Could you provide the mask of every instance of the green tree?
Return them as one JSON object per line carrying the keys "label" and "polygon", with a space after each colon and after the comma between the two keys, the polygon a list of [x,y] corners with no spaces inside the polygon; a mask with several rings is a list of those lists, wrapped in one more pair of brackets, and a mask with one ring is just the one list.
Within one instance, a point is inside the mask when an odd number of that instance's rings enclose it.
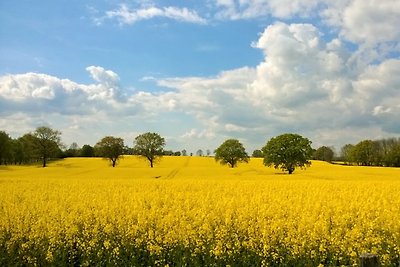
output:
{"label": "green tree", "polygon": [[246,162],[246,164],[249,160],[249,157],[245,150],[245,149],[241,143],[236,139],[229,139],[225,141],[215,150],[215,160],[223,165],[227,164],[232,168],[233,168],[240,162]]}
{"label": "green tree", "polygon": [[136,137],[134,143],[134,150],[135,154],[139,155],[145,158],[149,161],[151,169],[153,166],[156,160],[162,157],[165,144],[165,139],[160,136],[159,134],[155,133],[147,132]]}
{"label": "green tree", "polygon": [[86,144],[85,146],[84,144],[80,151],[80,156],[83,157],[93,157],[95,156],[94,149],[92,146]]}
{"label": "green tree", "polygon": [[348,164],[349,163],[353,163],[354,161],[353,153],[354,145],[350,144],[345,144],[341,149],[341,156],[344,162]]}
{"label": "green tree", "polygon": [[332,162],[334,156],[334,152],[332,149],[332,148],[325,146],[320,146],[314,153],[314,159],[328,162]]}
{"label": "green tree", "polygon": [[0,165],[4,163],[5,164],[7,164],[9,161],[11,149],[11,140],[12,140],[6,132],[2,131],[0,131]]}
{"label": "green tree", "polygon": [[123,153],[124,147],[124,142],[122,138],[119,138],[111,136],[107,136],[103,138],[95,145],[95,150],[96,154],[102,157],[111,161],[113,167],[117,166],[116,165],[118,160],[119,160]]}
{"label": "green tree", "polygon": [[36,144],[37,140],[35,136],[34,137],[32,133],[28,133],[17,139],[17,143],[15,145],[15,161],[20,164],[24,163],[25,164],[29,163],[36,162],[39,158],[38,154],[36,150]]}
{"label": "green tree", "polygon": [[46,167],[46,164],[49,158],[54,157],[59,153],[61,144],[61,132],[51,129],[52,128],[42,126],[36,129],[33,134],[34,139],[33,140],[36,153],[41,158],[43,167]]}
{"label": "green tree", "polygon": [[280,168],[285,171],[288,171],[289,174],[292,174],[296,167],[304,168],[311,165],[310,159],[312,155],[313,151],[311,147],[311,141],[297,134],[286,133],[273,138],[267,142],[267,143],[262,149],[264,156],[264,165],[269,166],[273,166],[276,168]]}
{"label": "green tree", "polygon": [[386,166],[395,167],[400,167],[400,143],[397,143],[399,144],[393,146],[388,153],[387,153],[385,158]]}
{"label": "green tree", "polygon": [[354,162],[355,162],[359,165],[364,166],[372,166],[376,158],[377,152],[376,148],[376,144],[371,140],[364,140],[362,141],[361,141],[353,147],[352,151],[352,155]]}
{"label": "green tree", "polygon": [[204,154],[203,155],[203,151],[204,150],[200,149],[198,151],[197,149],[196,155],[199,156],[203,156]]}
{"label": "green tree", "polygon": [[263,154],[261,150],[257,149],[253,151],[252,156],[252,157],[257,158],[263,158]]}

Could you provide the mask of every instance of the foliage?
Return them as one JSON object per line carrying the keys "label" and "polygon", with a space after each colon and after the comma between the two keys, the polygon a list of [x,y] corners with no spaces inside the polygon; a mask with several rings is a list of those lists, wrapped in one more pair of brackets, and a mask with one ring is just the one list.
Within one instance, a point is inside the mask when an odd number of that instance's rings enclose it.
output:
{"label": "foliage", "polygon": [[332,148],[325,146],[320,146],[314,153],[313,158],[316,160],[320,160],[330,162],[332,162],[334,156],[334,152]]}
{"label": "foliage", "polygon": [[385,160],[386,166],[393,167],[400,167],[400,143],[395,145],[387,152],[387,153],[385,156]]}
{"label": "foliage", "polygon": [[372,140],[363,140],[353,147],[352,152],[351,150],[352,156],[352,157],[358,165],[366,166],[370,166],[373,165],[375,154],[376,156],[376,146]]}
{"label": "foliage", "polygon": [[236,139],[229,139],[225,141],[215,150],[215,160],[223,165],[227,164],[232,168],[234,168],[239,162],[243,162],[247,163],[249,161],[249,157],[245,150],[245,149],[241,143]]}
{"label": "foliage", "polygon": [[154,163],[157,159],[162,157],[165,144],[165,139],[160,136],[159,134],[155,133],[148,132],[138,136],[135,138],[134,149],[135,154],[139,155],[146,158],[149,162],[150,163],[150,167],[153,168]]}
{"label": "foliage", "polygon": [[48,127],[43,126],[37,128],[32,134],[34,138],[32,140],[35,151],[42,161],[42,166],[45,167],[47,162],[49,158],[54,157],[60,152],[61,138],[61,132],[52,129]]}
{"label": "foliage", "polygon": [[91,146],[86,144],[85,146],[84,144],[80,151],[80,156],[83,157],[94,157],[95,155],[94,148]]}
{"label": "foliage", "polygon": [[312,155],[311,141],[297,134],[292,134],[288,133],[272,138],[262,149],[264,156],[264,164],[267,166],[273,166],[276,168],[280,168],[283,170],[288,171],[289,174],[292,174],[296,167],[305,168],[306,166],[310,166],[311,162],[309,160]]}
{"label": "foliage", "polygon": [[11,139],[7,133],[3,131],[0,131],[0,165],[4,163],[7,163],[7,158],[9,157],[11,144]]}
{"label": "foliage", "polygon": [[107,136],[103,138],[95,145],[95,151],[97,155],[110,160],[112,163],[112,167],[115,167],[117,162],[122,155],[123,154],[124,146],[124,142],[122,138],[119,138],[111,136]]}
{"label": "foliage", "polygon": [[258,149],[257,149],[253,151],[252,156],[252,157],[257,158],[262,158],[264,157],[262,151]]}
{"label": "foliage", "polygon": [[196,152],[196,156],[204,156],[204,154],[202,149],[198,149]]}
{"label": "foliage", "polygon": [[[208,157],[165,157],[157,169],[146,168],[146,163],[133,156],[127,156],[120,163],[121,168],[109,168],[96,158],[72,158],[50,163],[51,171],[41,168],[21,166],[0,166],[8,171],[0,171],[0,194],[1,198],[0,221],[0,266],[228,266],[358,266],[359,256],[365,252],[378,254],[382,266],[398,266],[400,255],[400,180],[400,169],[333,165],[315,161],[308,171],[296,170],[296,176],[279,179],[272,168],[263,168],[261,159],[252,158],[249,162],[228,171]],[[156,175],[162,177],[156,180],[150,179]]]}
{"label": "foliage", "polygon": [[341,149],[341,155],[344,162],[348,163],[353,162],[352,153],[352,151],[354,147],[354,145],[350,144],[345,144]]}

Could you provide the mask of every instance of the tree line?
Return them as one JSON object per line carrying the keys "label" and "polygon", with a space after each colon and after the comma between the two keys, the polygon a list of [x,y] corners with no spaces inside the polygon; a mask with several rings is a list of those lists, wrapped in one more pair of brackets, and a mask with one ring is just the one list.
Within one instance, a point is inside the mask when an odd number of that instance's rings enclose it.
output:
{"label": "tree line", "polygon": [[[134,140],[134,146],[131,148],[125,145],[122,138],[107,136],[98,141],[95,146],[85,145],[81,148],[74,142],[67,150],[61,142],[61,132],[44,126],[36,128],[34,132],[28,133],[19,138],[13,139],[4,131],[0,131],[0,164],[28,164],[41,162],[42,166],[46,167],[48,160],[56,158],[75,157],[102,157],[108,159],[114,168],[122,155],[139,155],[148,160],[150,167],[163,155],[187,156],[188,154],[186,150],[176,152],[164,149],[165,139],[156,133],[145,133],[137,136]],[[351,144],[344,145],[339,156],[335,156],[333,148],[325,146],[315,149],[311,149],[311,141],[297,134],[284,134],[270,139],[263,148],[254,150],[252,156],[264,158],[264,165],[273,166],[292,173],[296,167],[305,167],[310,164],[309,159],[321,160],[329,162],[336,161],[341,161],[347,164],[365,166],[377,166],[400,167],[400,138],[391,138],[376,140],[363,140],[355,145]],[[240,162],[248,162],[249,157],[241,143],[235,139],[228,139],[215,150],[215,160],[222,164],[226,164],[233,168]],[[211,151],[207,150],[205,154],[200,148],[196,153],[197,156],[210,155]]]}
{"label": "tree line", "polygon": [[400,167],[400,138],[385,138],[387,139],[373,140],[364,140],[354,145],[352,144],[348,144],[344,145],[341,149],[341,160],[346,164],[364,166],[377,166],[396,167]]}
{"label": "tree line", "polygon": [[122,155],[140,155],[144,157],[148,160],[151,167],[161,155],[180,155],[180,152],[175,152],[168,150],[164,150],[165,140],[158,133],[147,133],[136,136],[133,149],[125,146],[122,138],[107,136],[98,141],[95,146],[85,145],[81,148],[74,142],[67,150],[61,142],[61,132],[50,128],[42,126],[38,128],[33,132],[28,133],[18,138],[13,139],[4,131],[0,131],[0,165],[16,164],[14,165],[41,163],[43,167],[46,167],[49,160],[70,157],[102,157],[109,160],[114,168]]}

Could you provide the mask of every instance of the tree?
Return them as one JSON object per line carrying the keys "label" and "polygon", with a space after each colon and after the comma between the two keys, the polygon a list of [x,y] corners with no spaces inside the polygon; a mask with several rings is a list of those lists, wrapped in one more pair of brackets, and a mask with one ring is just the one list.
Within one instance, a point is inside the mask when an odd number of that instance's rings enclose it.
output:
{"label": "tree", "polygon": [[63,153],[63,157],[75,157],[79,155],[80,151],[80,149],[77,143],[75,142],[74,142],[70,145],[69,149],[65,150]]}
{"label": "tree", "polygon": [[115,167],[117,162],[122,155],[123,154],[124,146],[124,142],[122,138],[119,138],[111,136],[107,136],[103,138],[95,145],[95,150],[98,155],[106,159],[109,159],[112,163],[112,167]]}
{"label": "tree", "polygon": [[183,155],[181,156],[187,156],[187,150],[185,149],[183,149],[181,154]]}
{"label": "tree", "polygon": [[277,169],[278,167],[285,171],[288,171],[289,174],[292,174],[296,167],[304,168],[311,165],[310,159],[312,155],[313,151],[311,147],[311,141],[297,134],[286,133],[273,138],[267,142],[267,143],[262,149],[264,156],[264,165],[269,166],[273,166]]}
{"label": "tree", "polygon": [[352,151],[352,155],[353,159],[358,165],[365,166],[369,166],[373,165],[376,155],[376,146],[373,140],[364,140],[362,141],[361,141],[353,147]]}
{"label": "tree", "polygon": [[148,132],[138,136],[135,138],[134,147],[135,154],[139,155],[146,158],[149,162],[150,163],[150,167],[153,168],[154,163],[157,159],[162,157],[165,144],[165,139],[160,136],[159,134],[155,133]]}
{"label": "tree", "polygon": [[263,158],[263,154],[261,150],[257,149],[253,151],[252,156],[252,157],[257,158]]}
{"label": "tree", "polygon": [[236,139],[229,139],[225,141],[215,150],[215,159],[218,163],[218,161],[223,165],[227,164],[232,168],[233,168],[240,162],[246,162],[246,164],[249,160],[249,157],[245,150],[245,149],[241,143]]}
{"label": "tree", "polygon": [[92,146],[85,144],[87,145],[85,145],[81,148],[80,155],[82,157],[93,157],[95,156],[94,149]]}
{"label": "tree", "polygon": [[203,151],[204,150],[200,149],[198,151],[197,149],[196,155],[199,156],[203,156]]}
{"label": "tree", "polygon": [[6,164],[9,160],[11,145],[11,139],[7,133],[3,131],[0,131],[0,166],[2,163]]}
{"label": "tree", "polygon": [[396,167],[400,167],[400,143],[396,144],[398,145],[393,146],[387,154],[385,158],[386,164],[386,166]]}
{"label": "tree", "polygon": [[330,147],[324,146],[320,146],[314,153],[314,159],[328,162],[332,162],[334,156],[334,152]]}
{"label": "tree", "polygon": [[354,162],[353,155],[353,151],[354,145],[350,144],[345,144],[341,149],[341,157],[342,157],[344,162],[346,163],[350,163]]}
{"label": "tree", "polygon": [[61,137],[61,132],[51,129],[52,128],[42,126],[37,128],[33,133],[34,139],[34,145],[36,152],[42,161],[42,166],[45,167],[47,162],[49,158],[54,157],[60,150],[61,140],[60,135]]}

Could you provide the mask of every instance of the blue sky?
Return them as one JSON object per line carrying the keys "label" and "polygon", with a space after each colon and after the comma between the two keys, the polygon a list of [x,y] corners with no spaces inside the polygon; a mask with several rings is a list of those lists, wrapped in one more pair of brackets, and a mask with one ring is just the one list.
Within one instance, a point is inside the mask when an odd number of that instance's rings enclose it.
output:
{"label": "blue sky", "polygon": [[166,138],[168,149],[180,150],[214,149],[227,138],[238,138],[249,151],[262,147],[269,138],[285,132],[296,132],[312,140],[315,148],[321,145],[335,146],[338,150],[345,143],[354,143],[367,138],[374,139],[400,135],[400,57],[400,2],[396,0],[376,1],[348,0],[335,1],[321,0],[282,0],[128,1],[76,1],[1,1],[0,7],[0,127],[15,138],[44,124],[63,132],[62,139],[67,146],[74,142],[93,145],[105,135],[122,136],[128,146],[132,146],[134,137],[143,132],[152,131],[159,133]]}

